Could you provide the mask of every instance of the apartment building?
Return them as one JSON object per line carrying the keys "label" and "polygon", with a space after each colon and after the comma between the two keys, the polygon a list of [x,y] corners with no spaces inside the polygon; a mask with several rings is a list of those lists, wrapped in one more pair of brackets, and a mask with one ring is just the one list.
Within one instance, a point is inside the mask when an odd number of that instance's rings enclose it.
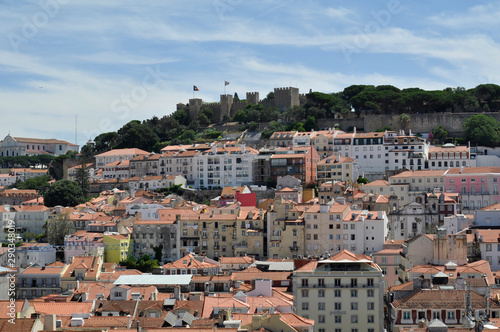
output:
{"label": "apartment building", "polygon": [[371,260],[370,256],[362,255],[356,255],[343,249],[340,253],[326,260],[312,261],[293,272],[293,294],[295,298],[294,303],[298,315],[315,321],[315,330],[321,332],[333,331],[337,332],[348,331],[355,329],[372,332],[383,331],[383,277],[381,268]]}
{"label": "apartment building", "polygon": [[356,182],[357,178],[359,174],[358,161],[350,157],[341,157],[338,153],[330,156],[319,161],[316,165],[317,181],[319,185],[320,185],[328,181],[343,181],[352,183]]}
{"label": "apartment building", "polygon": [[102,168],[106,165],[117,161],[130,160],[139,155],[150,155],[150,153],[146,151],[136,148],[129,148],[127,149],[116,149],[112,150],[99,154],[95,156],[96,161],[96,165],[97,169]]}
{"label": "apartment building", "polygon": [[388,136],[386,135],[384,144],[385,154],[385,170],[392,170],[405,169],[414,170],[422,170],[426,169],[428,155],[430,144],[425,139],[412,135],[411,132],[406,136],[403,131],[399,136]]}
{"label": "apartment building", "polygon": [[451,192],[460,193],[461,209],[463,213],[468,214],[481,209],[490,205],[500,202],[500,195],[498,191],[498,183],[500,176],[500,167],[461,167],[459,168],[451,168],[444,172],[444,184],[447,192]]}
{"label": "apartment building", "polygon": [[101,272],[103,264],[102,256],[76,256],[71,258],[72,259],[67,268],[61,276],[61,286],[63,291],[74,289],[78,289],[79,282],[97,281]]}
{"label": "apartment building", "polygon": [[[446,170],[407,170],[409,171],[404,171],[396,175],[389,177],[389,185],[394,185],[405,184],[409,185],[408,192],[409,196],[414,196],[414,200],[415,200],[424,193],[432,192],[436,190],[443,191],[447,188],[445,178]],[[424,198],[420,197],[420,203]]]}
{"label": "apartment building", "polygon": [[102,177],[105,178],[116,178],[125,179],[130,177],[130,160],[126,159],[124,160],[117,160],[107,164],[102,167]]}
{"label": "apartment building", "polygon": [[450,143],[448,143],[441,146],[430,146],[428,153],[428,169],[446,169],[454,167],[475,167],[476,165],[475,154],[471,154],[469,146],[456,146]]}
{"label": "apartment building", "polygon": [[18,275],[17,280],[17,285],[16,294],[18,299],[32,299],[52,294],[60,294],[62,291],[61,278],[69,266],[65,265],[63,266],[54,266],[32,267],[28,268]]}
{"label": "apartment building", "polygon": [[258,151],[252,148],[248,148],[243,145],[235,147],[220,147],[214,145],[212,149],[197,153],[193,158],[194,176],[194,188],[221,188],[227,186],[239,186],[252,184],[253,180],[253,161],[258,154]]}
{"label": "apartment building", "polygon": [[303,184],[308,184],[316,181],[316,165],[320,159],[316,150],[311,146],[302,146],[296,147],[281,148],[277,149],[275,154],[271,158],[271,176],[276,182],[279,176],[290,175],[295,177],[301,180]]}
{"label": "apartment building", "polygon": [[130,177],[156,176],[160,175],[159,161],[160,155],[155,153],[151,153],[147,155],[142,154],[136,156],[129,161]]}

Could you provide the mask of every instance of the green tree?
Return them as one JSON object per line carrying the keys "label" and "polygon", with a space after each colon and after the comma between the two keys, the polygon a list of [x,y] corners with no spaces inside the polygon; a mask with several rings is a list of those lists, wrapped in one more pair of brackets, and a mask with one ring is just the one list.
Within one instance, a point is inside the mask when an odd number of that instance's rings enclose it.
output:
{"label": "green tree", "polygon": [[493,117],[489,115],[481,114],[477,114],[472,116],[465,120],[463,125],[465,132],[467,140],[476,145],[487,146],[492,147],[497,146],[500,142],[500,122]]}
{"label": "green tree", "polygon": [[402,113],[399,118],[399,122],[402,128],[406,130],[408,127],[411,121],[411,119],[409,115],[405,113]]}
{"label": "green tree", "polygon": [[369,180],[363,177],[359,176],[357,180],[357,183],[360,184],[365,184],[369,183]]}
{"label": "green tree", "polygon": [[116,145],[116,148],[130,148],[135,147],[147,151],[152,151],[154,146],[159,140],[158,136],[154,132],[151,128],[137,120],[133,120],[128,123],[118,130],[118,134],[120,139],[120,143]]}
{"label": "green tree", "polygon": [[81,189],[85,197],[89,196],[90,190],[90,176],[89,171],[92,165],[91,163],[84,162],[87,160],[82,160],[82,163],[76,168],[75,175],[75,181]]}
{"label": "green tree", "polygon": [[64,240],[67,235],[72,235],[75,231],[73,221],[68,217],[70,216],[66,213],[60,214],[53,218],[47,221],[46,226],[47,238],[49,243],[53,245],[64,245]]}
{"label": "green tree", "polygon": [[235,114],[233,118],[233,122],[234,121],[241,123],[246,123],[247,121],[247,114],[245,110],[238,110]]}
{"label": "green tree", "polygon": [[85,202],[86,198],[80,186],[75,182],[67,180],[61,180],[55,182],[47,191],[44,196],[44,204],[49,207],[51,207],[59,205],[64,206],[75,206]]}
{"label": "green tree", "polygon": [[48,183],[51,179],[52,178],[48,175],[41,175],[43,176],[38,176],[33,178],[27,179],[24,181],[18,180],[8,188],[26,189],[39,190],[43,190],[50,185]]}
{"label": "green tree", "polygon": [[107,133],[103,133],[95,137],[94,142],[95,140],[95,149],[97,153],[99,153],[107,151],[111,149],[119,143],[120,138],[117,132],[107,132]]}
{"label": "green tree", "polygon": [[438,141],[443,142],[448,135],[448,132],[444,129],[443,125],[441,125],[432,130],[433,137],[438,140]]}

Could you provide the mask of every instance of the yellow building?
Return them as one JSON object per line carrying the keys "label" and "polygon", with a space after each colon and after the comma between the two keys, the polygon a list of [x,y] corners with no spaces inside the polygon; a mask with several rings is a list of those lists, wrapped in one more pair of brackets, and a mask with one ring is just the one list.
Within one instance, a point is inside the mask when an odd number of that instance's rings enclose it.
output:
{"label": "yellow building", "polygon": [[131,251],[131,242],[130,235],[125,236],[120,234],[108,234],[104,233],[103,240],[105,244],[105,261],[119,264],[122,261],[126,259]]}
{"label": "yellow building", "polygon": [[328,181],[338,181],[355,182],[357,179],[357,168],[356,168],[358,164],[356,160],[350,157],[342,157],[338,154],[335,154],[323,159],[316,164],[317,170],[317,176],[318,184],[322,184]]}
{"label": "yellow building", "polygon": [[257,258],[266,257],[264,241],[264,220],[265,214],[264,210],[254,207],[242,207],[238,202],[222,207],[212,207],[204,209],[201,213],[191,216],[180,215],[180,227],[181,235],[180,240],[181,256],[191,252],[202,254],[215,258],[222,257],[242,257],[250,254]]}

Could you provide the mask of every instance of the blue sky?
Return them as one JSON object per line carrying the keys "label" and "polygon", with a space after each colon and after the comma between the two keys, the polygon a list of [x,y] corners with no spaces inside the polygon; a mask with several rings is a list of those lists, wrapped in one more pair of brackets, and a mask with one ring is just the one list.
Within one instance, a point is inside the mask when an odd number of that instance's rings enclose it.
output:
{"label": "blue sky", "polygon": [[296,86],[303,92],[309,91],[336,92],[352,84],[390,84],[401,88],[416,87],[427,89],[441,89],[460,86],[471,88],[483,83],[500,83],[500,48],[498,32],[500,28],[500,7],[493,1],[322,1],[221,0],[195,1],[152,0],[139,2],[130,0],[40,0],[34,1],[0,0],[0,105],[3,119],[0,123],[0,136],[8,135],[43,138],[57,138],[75,142],[75,116],[78,116],[77,144],[81,144],[103,132],[115,131],[132,119],[142,120],[172,113],[178,102],[186,103],[193,95],[193,83],[199,87],[196,97],[209,101],[218,101],[226,80],[230,82],[225,92],[244,96],[246,91],[259,91],[262,98],[275,87]]}

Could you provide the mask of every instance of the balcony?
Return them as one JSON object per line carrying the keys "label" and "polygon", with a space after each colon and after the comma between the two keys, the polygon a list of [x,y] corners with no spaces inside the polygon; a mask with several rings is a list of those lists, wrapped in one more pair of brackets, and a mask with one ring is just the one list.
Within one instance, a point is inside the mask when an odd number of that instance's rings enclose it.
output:
{"label": "balcony", "polygon": [[290,251],[294,252],[298,251],[298,246],[291,246],[290,249]]}
{"label": "balcony", "polygon": [[233,245],[234,250],[235,249],[240,248],[245,248],[247,247],[247,243],[245,242],[239,242],[241,243],[237,243]]}

